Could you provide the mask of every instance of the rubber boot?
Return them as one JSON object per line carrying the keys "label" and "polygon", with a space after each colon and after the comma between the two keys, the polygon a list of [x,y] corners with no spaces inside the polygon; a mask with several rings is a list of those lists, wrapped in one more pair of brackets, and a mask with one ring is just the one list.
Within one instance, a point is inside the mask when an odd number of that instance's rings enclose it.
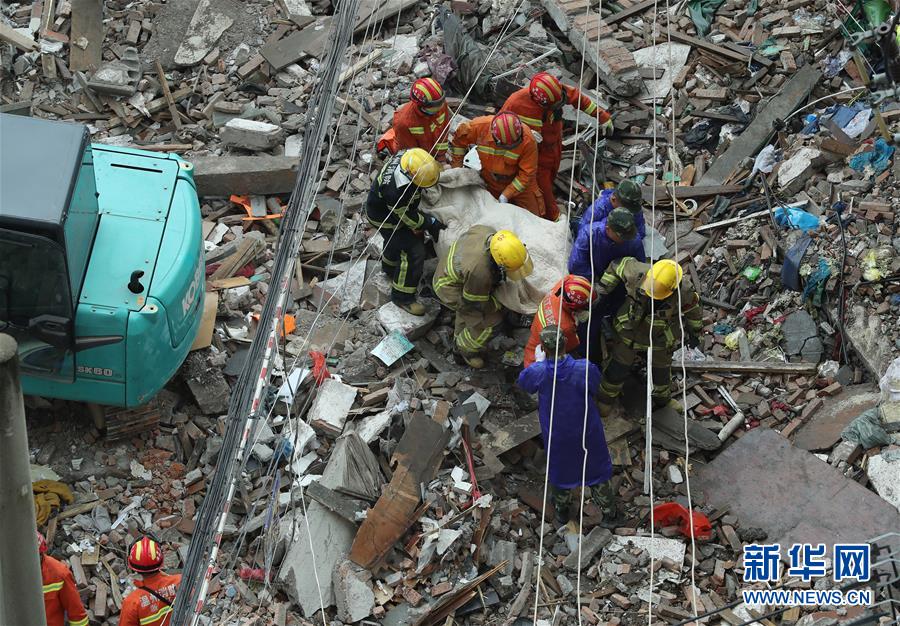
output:
{"label": "rubber boot", "polygon": [[485,366],[484,359],[476,354],[468,354],[460,352],[460,356],[468,365],[474,369],[481,369]]}
{"label": "rubber boot", "polygon": [[426,307],[418,301],[413,300],[408,302],[400,302],[394,301],[394,304],[411,314],[415,316],[423,316],[426,312]]}

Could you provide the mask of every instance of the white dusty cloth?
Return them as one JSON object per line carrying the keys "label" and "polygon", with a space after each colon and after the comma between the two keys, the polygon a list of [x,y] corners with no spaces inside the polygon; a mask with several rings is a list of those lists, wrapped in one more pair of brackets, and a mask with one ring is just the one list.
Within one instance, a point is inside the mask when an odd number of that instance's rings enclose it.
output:
{"label": "white dusty cloth", "polygon": [[533,215],[523,208],[510,204],[501,204],[482,187],[480,173],[464,168],[455,168],[442,172],[439,185],[424,191],[421,209],[442,221],[448,227],[441,232],[435,249],[440,256],[446,254],[451,244],[464,232],[474,225],[483,224],[499,229],[511,229],[525,244],[534,264],[533,274],[521,281],[505,281],[498,290],[497,297],[504,307],[521,314],[534,314],[541,300],[565,274],[571,243],[567,220],[564,215],[559,222],[551,222]]}

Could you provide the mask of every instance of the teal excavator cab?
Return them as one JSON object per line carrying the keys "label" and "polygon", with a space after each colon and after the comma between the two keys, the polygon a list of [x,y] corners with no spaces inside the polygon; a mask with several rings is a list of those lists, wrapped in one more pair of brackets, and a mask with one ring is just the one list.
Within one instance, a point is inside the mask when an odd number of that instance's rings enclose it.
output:
{"label": "teal excavator cab", "polygon": [[199,204],[190,164],[177,156],[90,143],[86,126],[0,113],[0,332],[11,334],[18,342],[23,391],[27,394],[129,408],[147,403],[180,367],[196,337],[203,312],[205,270]]}

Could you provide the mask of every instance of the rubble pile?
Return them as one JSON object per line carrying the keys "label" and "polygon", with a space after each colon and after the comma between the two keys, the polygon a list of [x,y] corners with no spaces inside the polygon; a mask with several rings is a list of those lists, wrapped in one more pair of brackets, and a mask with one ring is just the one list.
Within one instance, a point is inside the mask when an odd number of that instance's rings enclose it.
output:
{"label": "rubble pile", "polygon": [[[675,257],[701,291],[706,316],[702,343],[677,355],[673,369],[689,420],[670,410],[652,416],[652,498],[645,492],[644,387],[636,380],[624,412],[603,423],[616,470],[612,482],[626,521],[605,529],[599,508],[586,501],[581,529],[559,524],[543,491],[546,463],[534,399],[514,387],[530,320],[511,319],[505,334],[492,339],[490,367],[476,374],[453,359],[452,316],[429,298],[427,315],[414,318],[390,302],[390,283],[380,269],[381,242],[361,210],[383,158],[374,147],[416,77],[432,75],[451,84],[466,71],[445,53],[433,6],[410,0],[363,2],[343,71],[337,121],[302,244],[272,373],[274,383],[244,459],[210,590],[204,623],[288,624],[337,623],[424,624],[577,623],[622,624],[670,623],[719,609],[735,625],[766,612],[740,603],[745,543],[817,540],[832,530],[863,540],[897,528],[899,400],[874,387],[900,354],[900,235],[894,207],[900,194],[900,173],[887,134],[899,130],[896,102],[874,107],[863,100],[866,57],[849,49],[837,26],[854,18],[824,0],[723,2],[711,13],[692,7],[667,20],[653,2],[621,0],[597,15],[589,2],[542,0],[542,4],[452,0],[448,6],[487,50],[504,34],[491,70],[518,88],[539,68],[592,91],[612,113],[616,134],[601,140],[591,119],[565,111],[568,124],[558,185],[577,214],[590,204],[601,182],[643,177],[648,257]],[[191,161],[202,208],[208,294],[200,338],[179,373],[154,402],[157,429],[119,441],[106,440],[80,407],[30,398],[32,458],[44,478],[69,484],[75,500],[52,513],[45,531],[53,553],[69,563],[94,624],[115,624],[130,577],[123,556],[134,537],[150,531],[168,548],[165,569],[180,570],[225,433],[228,398],[243,367],[271,284],[279,222],[294,184],[300,138],[334,7],[323,0],[149,2],[48,1],[4,5],[0,19],[0,112],[88,123],[95,142],[178,154]],[[696,544],[678,523],[650,525],[659,504],[692,505],[710,524]],[[801,469],[828,477],[769,513],[751,487],[804,481]],[[456,84],[448,101],[468,117],[495,112],[502,103],[503,85],[470,98]],[[785,611],[781,623],[820,624],[857,618],[862,611],[823,608]],[[832,520],[824,508],[837,491],[850,501]],[[782,456],[754,466],[753,449],[778,450]]]}

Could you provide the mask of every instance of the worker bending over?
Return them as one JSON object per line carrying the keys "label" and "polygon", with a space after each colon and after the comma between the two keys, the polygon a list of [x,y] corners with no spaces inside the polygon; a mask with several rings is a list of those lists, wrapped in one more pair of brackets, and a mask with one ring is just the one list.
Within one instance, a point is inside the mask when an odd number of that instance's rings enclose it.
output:
{"label": "worker bending over", "polygon": [[481,176],[489,192],[502,203],[511,203],[521,207],[538,216],[543,216],[545,212],[542,196],[535,177],[538,168],[537,145],[530,131],[514,113],[506,112],[493,116],[482,116],[461,124],[455,131],[450,148],[453,167],[460,167],[467,152],[472,146],[476,148],[481,164]]}
{"label": "worker bending over", "polygon": [[446,160],[448,147],[448,128],[451,117],[442,86],[433,77],[419,78],[413,84],[410,91],[410,101],[399,108],[395,113],[393,119],[393,143],[389,140],[390,131],[379,143],[379,149],[386,148],[393,153],[404,149],[421,148],[442,162]]}
{"label": "worker bending over", "polygon": [[[88,626],[88,616],[81,599],[72,573],[68,566],[47,554],[48,550],[48,545],[45,538],[41,533],[36,531],[41,570],[46,621],[47,626],[65,626],[66,622],[71,626]],[[14,586],[15,582],[9,581],[10,586]]]}
{"label": "worker bending over", "polygon": [[570,255],[568,269],[570,273],[586,277],[593,282],[595,276],[601,276],[613,260],[629,256],[644,261],[643,239],[638,233],[632,214],[624,209],[616,209],[603,219],[592,221],[583,221],[579,227]]}
{"label": "worker bending over", "polygon": [[651,266],[628,256],[612,264],[596,285],[601,299],[614,291],[619,284],[624,285],[627,296],[613,320],[614,335],[611,343],[610,358],[604,370],[599,397],[601,412],[608,415],[636,361],[645,358],[652,339],[651,362],[646,364],[652,375],[651,399],[654,410],[669,405],[678,408],[671,398],[671,364],[674,351],[681,343],[681,326],[679,315],[683,316],[684,330],[692,337],[698,337],[703,324],[699,295],[690,285],[682,283],[684,269],[676,262],[669,259],[659,260]]}
{"label": "worker bending over", "polygon": [[125,597],[119,620],[119,626],[172,626],[170,618],[173,603],[182,578],[181,574],[169,575],[161,570],[164,556],[160,544],[152,538],[145,536],[136,541],[129,550],[127,561],[130,568],[142,576],[134,582],[136,589]]}
{"label": "worker bending over", "polygon": [[503,319],[502,308],[493,293],[504,280],[519,280],[529,275],[533,270],[533,264],[525,246],[514,233],[507,230],[499,230],[483,225],[475,225],[461,235],[459,239],[451,245],[446,255],[440,258],[433,280],[434,291],[444,305],[456,312],[454,331],[456,347],[461,356],[469,366],[478,369],[485,365],[481,355],[495,328]]}
{"label": "worker bending over", "polygon": [[440,230],[445,227],[435,217],[425,215],[418,210],[421,198],[421,189],[438,184],[441,167],[430,154],[421,148],[413,148],[398,153],[387,160],[370,188],[366,206],[367,219],[380,233],[385,241],[382,259],[382,269],[392,280],[392,302],[417,317],[425,314],[425,306],[416,300],[417,287],[421,278],[426,255],[423,230],[428,231],[436,242]]}
{"label": "worker bending over", "polygon": [[562,107],[567,104],[576,107],[587,114],[595,116],[604,135],[612,133],[613,125],[610,113],[599,106],[573,86],[563,85],[557,78],[546,72],[539,72],[533,76],[528,87],[520,89],[509,96],[501,109],[516,113],[522,121],[541,136],[538,152],[538,165],[537,180],[545,205],[545,218],[554,221],[559,217],[559,211],[555,196],[554,183],[559,170],[562,156],[562,134],[563,130]]}
{"label": "worker bending over", "polygon": [[535,350],[540,344],[540,334],[547,326],[559,326],[565,339],[565,353],[571,353],[581,344],[577,332],[578,317],[585,312],[596,298],[589,280],[581,276],[569,275],[557,283],[550,292],[541,301],[532,322],[530,336],[524,350],[524,368],[529,366],[535,361]]}
{"label": "worker bending over", "polygon": [[586,222],[598,222],[604,219],[616,208],[627,209],[633,216],[638,234],[641,238],[645,237],[646,230],[642,207],[642,193],[639,185],[634,180],[624,179],[616,188],[603,190],[592,206],[585,210],[580,223],[579,228]]}
{"label": "worker bending over", "polygon": [[518,385],[527,392],[538,394],[539,416],[542,437],[548,459],[548,479],[557,520],[561,524],[579,519],[582,492],[602,509],[604,525],[617,522],[617,516],[614,494],[609,483],[612,473],[612,465],[599,412],[593,398],[599,389],[601,376],[598,367],[585,359],[576,359],[564,352],[564,336],[559,326],[546,326],[540,334],[541,344],[536,351],[535,362],[523,370],[518,377]]}

